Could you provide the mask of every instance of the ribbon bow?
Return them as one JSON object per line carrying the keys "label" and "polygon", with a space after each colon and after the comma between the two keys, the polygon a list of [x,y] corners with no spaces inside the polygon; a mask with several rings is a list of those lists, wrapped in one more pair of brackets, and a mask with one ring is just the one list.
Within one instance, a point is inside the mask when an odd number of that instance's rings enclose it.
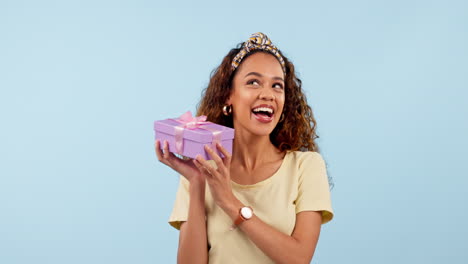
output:
{"label": "ribbon bow", "polygon": [[207,122],[206,121],[207,117],[203,115],[202,116],[194,117],[192,115],[191,111],[187,111],[187,112],[180,116],[176,121],[183,124],[182,128],[193,129],[200,128],[200,126],[209,123]]}
{"label": "ribbon bow", "polygon": [[196,129],[198,128],[210,131],[212,132],[213,138],[212,144],[214,148],[216,143],[220,142],[221,138],[221,131],[210,128],[204,125],[211,123],[206,121],[207,117],[203,115],[197,117],[193,117],[191,111],[188,111],[182,115],[178,119],[172,119],[182,124],[175,127],[175,132],[176,150],[178,154],[183,155],[183,135],[185,129]]}

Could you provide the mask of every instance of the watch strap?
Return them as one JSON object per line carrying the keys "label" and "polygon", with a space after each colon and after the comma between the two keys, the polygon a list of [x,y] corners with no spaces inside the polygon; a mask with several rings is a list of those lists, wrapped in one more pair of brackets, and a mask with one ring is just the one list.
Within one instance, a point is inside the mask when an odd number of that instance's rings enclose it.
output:
{"label": "watch strap", "polygon": [[250,219],[251,218],[247,219],[245,217],[244,218],[241,212],[243,208],[245,207],[251,208],[249,209],[252,210],[253,213],[253,209],[249,206],[245,206],[243,207],[242,206],[239,210],[238,216],[237,216],[236,220],[235,220],[233,225],[230,230],[231,230],[235,229],[238,225],[245,221]]}

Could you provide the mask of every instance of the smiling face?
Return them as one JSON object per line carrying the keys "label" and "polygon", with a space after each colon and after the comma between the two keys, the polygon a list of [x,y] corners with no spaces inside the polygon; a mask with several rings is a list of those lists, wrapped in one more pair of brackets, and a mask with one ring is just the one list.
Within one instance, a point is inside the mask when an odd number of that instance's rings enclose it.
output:
{"label": "smiling face", "polygon": [[234,128],[239,131],[245,130],[257,136],[269,136],[279,121],[284,106],[285,96],[285,89],[284,74],[281,66],[277,59],[272,55],[264,52],[257,52],[244,59],[237,70],[232,82],[232,93],[226,103],[232,105],[233,111],[233,118]]}

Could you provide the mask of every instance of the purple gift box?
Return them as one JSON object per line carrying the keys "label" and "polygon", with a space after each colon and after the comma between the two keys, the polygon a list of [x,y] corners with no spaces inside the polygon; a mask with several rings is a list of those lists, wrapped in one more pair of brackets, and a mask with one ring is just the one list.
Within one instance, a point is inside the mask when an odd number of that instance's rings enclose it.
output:
{"label": "purple gift box", "polygon": [[217,152],[220,157],[224,157],[217,149],[215,145],[217,141],[231,154],[234,135],[234,129],[216,124],[211,122],[207,122],[205,116],[193,117],[190,112],[187,112],[178,118],[161,120],[154,122],[155,139],[159,139],[161,143],[160,145],[162,149],[164,140],[167,140],[169,145],[169,151],[177,154],[191,158],[195,158],[199,153],[205,160],[210,160],[211,158],[203,147],[208,144],[211,148]]}

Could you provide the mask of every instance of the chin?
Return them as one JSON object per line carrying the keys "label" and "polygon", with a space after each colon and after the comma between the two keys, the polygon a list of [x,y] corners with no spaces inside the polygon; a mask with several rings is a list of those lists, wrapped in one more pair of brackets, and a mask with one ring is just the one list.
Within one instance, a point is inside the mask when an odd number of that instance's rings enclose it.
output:
{"label": "chin", "polygon": [[275,127],[263,127],[265,128],[260,127],[256,127],[250,130],[250,132],[256,136],[268,136],[268,138],[273,131]]}
{"label": "chin", "polygon": [[239,131],[247,131],[251,134],[258,137],[267,136],[269,137],[270,135],[276,127],[278,123],[275,120],[267,124],[263,123],[256,122],[255,120],[248,120],[250,121],[245,120],[248,122],[239,122],[234,124],[234,129],[235,129]]}

